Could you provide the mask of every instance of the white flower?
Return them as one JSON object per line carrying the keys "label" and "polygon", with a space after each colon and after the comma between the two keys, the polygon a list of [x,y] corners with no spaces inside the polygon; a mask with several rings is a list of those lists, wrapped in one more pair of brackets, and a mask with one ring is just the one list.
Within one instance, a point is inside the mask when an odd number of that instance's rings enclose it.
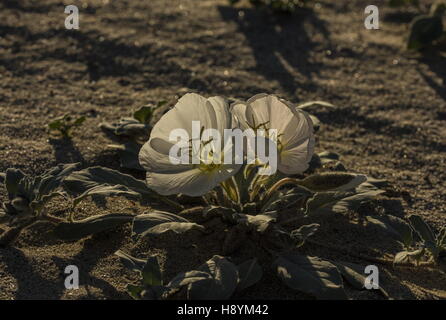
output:
{"label": "white flower", "polygon": [[[221,97],[212,97],[207,99],[197,94],[190,93],[183,96],[177,103],[174,108],[169,111],[156,123],[151,132],[149,141],[144,144],[139,155],[140,164],[147,172],[147,186],[162,195],[181,194],[192,196],[201,196],[232,176],[237,172],[241,165],[233,165],[209,161],[209,154],[198,156],[198,164],[191,161],[185,163],[174,162],[170,156],[171,150],[178,141],[172,141],[172,132],[180,130],[188,137],[193,137],[192,126],[192,121],[199,121],[201,126],[201,133],[207,129],[216,129],[223,138],[224,130],[231,128],[231,117],[227,101]],[[191,148],[192,140],[187,139],[187,151],[193,153]]]}
{"label": "white flower", "polygon": [[313,124],[308,114],[291,103],[272,95],[262,94],[258,94],[249,99],[247,102],[236,102],[232,104],[231,108],[234,118],[234,122],[237,122],[239,127],[243,129],[251,128],[255,130],[258,129],[263,129],[267,131],[271,129],[277,129],[277,134],[276,141],[278,149],[278,170],[285,174],[291,174],[302,173],[307,170],[314,151],[314,143]]}

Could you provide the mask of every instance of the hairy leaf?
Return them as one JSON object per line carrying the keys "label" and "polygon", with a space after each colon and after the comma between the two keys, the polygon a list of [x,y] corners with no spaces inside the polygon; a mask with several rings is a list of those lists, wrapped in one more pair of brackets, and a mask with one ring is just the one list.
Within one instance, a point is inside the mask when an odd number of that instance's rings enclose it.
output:
{"label": "hairy leaf", "polygon": [[149,235],[154,235],[163,233],[167,231],[172,231],[176,233],[183,233],[190,230],[194,229],[202,231],[204,230],[204,227],[198,224],[190,222],[186,219],[174,214],[166,212],[160,211],[153,211],[153,212],[136,216],[133,222],[133,235],[135,235],[143,237]]}
{"label": "hairy leaf", "polygon": [[425,252],[425,248],[421,248],[413,251],[403,251],[396,254],[394,258],[394,264],[405,264],[411,262],[412,260],[416,262],[420,261],[423,256]]}
{"label": "hairy leaf", "polygon": [[138,180],[131,176],[112,169],[96,166],[72,173],[70,176],[65,179],[64,186],[70,193],[79,195],[94,187],[101,185],[120,185],[124,186],[129,190],[139,193],[144,196],[153,194],[152,190],[148,189],[144,181]]}
{"label": "hairy leaf", "polygon": [[337,108],[332,104],[327,102],[321,101],[309,101],[311,102],[304,103],[297,106],[297,108],[302,109],[307,111],[308,110],[314,108],[318,108],[322,107],[329,108]]}
{"label": "hairy leaf", "polygon": [[138,138],[143,138],[148,139],[149,134],[150,130],[150,126],[147,124],[139,122],[139,120],[132,118],[125,117],[127,118],[121,118],[118,122],[112,123],[105,122],[99,125],[101,129],[110,134],[117,136],[122,136],[126,137],[140,139]]}
{"label": "hairy leaf", "polygon": [[25,175],[20,169],[10,168],[6,170],[5,177],[5,186],[8,193],[8,196],[10,200],[14,199],[17,195],[19,188],[19,184]]}
{"label": "hairy leaf", "polygon": [[238,283],[237,290],[241,291],[253,285],[262,279],[263,273],[262,267],[258,263],[256,258],[253,258],[244,262],[238,266],[239,281]]}
{"label": "hairy leaf", "polygon": [[121,259],[121,261],[124,265],[126,267],[131,270],[141,272],[146,264],[146,260],[137,258],[130,255],[120,250],[119,250],[114,253]]}
{"label": "hairy leaf", "polygon": [[77,240],[88,236],[93,234],[112,229],[124,224],[132,221],[134,217],[131,215],[123,214],[115,213],[117,214],[97,215],[93,216],[85,219],[74,222],[64,222],[60,223],[55,227],[54,232],[57,237],[64,240]]}
{"label": "hairy leaf", "polygon": [[305,214],[312,214],[320,212],[334,212],[343,214],[349,211],[354,211],[358,209],[363,202],[369,201],[378,195],[384,192],[384,190],[371,190],[363,192],[358,192],[356,188],[353,192],[337,192],[333,191],[321,192],[316,193],[314,196],[307,201]]}
{"label": "hairy leaf", "polygon": [[262,233],[266,231],[272,223],[276,221],[276,213],[270,212],[268,213],[256,215],[239,214],[235,214],[237,222],[246,224],[249,227],[255,230],[260,233]]}
{"label": "hairy leaf", "polygon": [[[340,272],[345,281],[347,281],[350,285],[356,289],[361,290],[366,289],[365,286],[366,276],[364,275],[365,267],[357,264],[345,262],[331,262],[336,266]],[[382,287],[381,282],[378,289],[384,297],[389,298],[388,294]]]}
{"label": "hairy leaf", "polygon": [[53,168],[47,171],[40,176],[40,182],[38,185],[38,193],[42,195],[47,195],[52,193],[60,187],[65,179],[71,174],[79,168],[80,164],[78,163],[74,163],[72,164],[60,164]]}
{"label": "hairy leaf", "polygon": [[167,287],[172,288],[180,288],[184,286],[187,286],[194,282],[210,279],[212,278],[210,274],[205,272],[196,270],[186,272],[182,272],[176,275],[167,285]]}
{"label": "hairy leaf", "polygon": [[316,223],[305,225],[304,225],[292,231],[291,234],[292,239],[295,241],[297,247],[301,246],[305,243],[306,239],[313,235],[319,229],[320,225]]}
{"label": "hairy leaf", "polygon": [[323,191],[347,191],[355,188],[367,180],[367,176],[358,174],[339,172],[332,172],[328,173],[314,174],[300,181],[300,184],[309,190],[318,192]]}
{"label": "hairy leaf", "polygon": [[399,241],[400,241],[407,247],[411,245],[413,241],[412,229],[409,224],[404,221],[404,220],[394,216],[390,215],[384,216],[367,216],[366,218],[368,222],[373,224],[379,227],[394,236]]}
{"label": "hairy leaf", "polygon": [[294,253],[287,253],[281,255],[274,263],[279,276],[288,287],[314,296],[319,299],[345,299],[347,298],[343,288],[343,284],[341,276],[336,266],[329,262],[316,257],[305,256]]}
{"label": "hairy leaf", "polygon": [[225,258],[220,256],[215,255],[198,269],[198,271],[202,271],[208,273],[211,277],[210,279],[194,282],[189,285],[188,292],[189,297],[194,300],[216,300],[229,299],[236,290],[238,282],[238,271],[236,266]]}
{"label": "hairy leaf", "polygon": [[77,205],[81,201],[85,198],[89,196],[99,196],[103,197],[122,196],[132,199],[137,199],[141,198],[141,194],[133,191],[122,185],[99,185],[89,189],[82,194],[78,197],[74,199],[73,203],[73,207]]}
{"label": "hairy leaf", "polygon": [[314,194],[305,187],[300,186],[296,186],[284,192],[278,192],[274,193],[272,197],[266,203],[261,210],[261,212],[278,211],[286,209],[291,207],[300,201]]}
{"label": "hairy leaf", "polygon": [[410,215],[408,218],[412,227],[414,230],[427,246],[432,247],[430,246],[435,246],[436,242],[436,238],[435,235],[431,229],[428,225],[420,216],[416,215]]}

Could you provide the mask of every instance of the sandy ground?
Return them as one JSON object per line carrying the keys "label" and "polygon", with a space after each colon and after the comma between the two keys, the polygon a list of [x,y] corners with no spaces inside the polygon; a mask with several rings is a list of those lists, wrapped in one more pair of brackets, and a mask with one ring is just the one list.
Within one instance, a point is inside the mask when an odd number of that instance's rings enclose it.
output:
{"label": "sandy ground", "polygon": [[[324,124],[318,135],[317,151],[327,150],[341,153],[344,165],[353,171],[389,180],[396,190],[394,197],[381,199],[383,207],[392,214],[420,214],[437,229],[446,224],[446,52],[427,52],[424,56],[404,51],[404,36],[413,13],[410,9],[403,14],[385,7],[385,1],[374,1],[381,9],[381,30],[366,30],[363,25],[364,9],[371,1],[318,1],[319,5],[290,17],[273,15],[244,6],[236,8],[227,5],[226,0],[127,0],[113,1],[1,0],[0,6],[0,172],[15,166],[30,174],[38,174],[58,163],[82,162],[83,166],[100,165],[119,169],[118,157],[105,147],[110,142],[98,128],[98,123],[129,115],[131,110],[144,104],[166,99],[171,106],[183,93],[193,91],[207,96],[218,95],[246,98],[261,92],[275,93],[294,102],[303,102],[315,99],[329,101],[337,106],[337,110],[317,112]],[[179,236],[165,235],[158,238],[132,243],[128,227],[75,242],[62,242],[51,237],[48,225],[40,224],[25,232],[13,248],[0,250],[0,299],[129,299],[124,287],[136,277],[124,269],[112,252],[122,249],[142,257],[152,253],[158,255],[168,278],[177,272],[196,267],[220,250],[221,236],[217,233],[204,240],[195,234]],[[443,264],[437,271],[382,268],[383,281],[392,297],[399,299],[446,299],[446,277]],[[400,247],[386,243],[386,237],[333,217],[323,219],[319,239],[360,252],[375,248],[374,255],[399,252]],[[87,116],[87,120],[71,143],[50,141],[45,130],[48,119],[67,113]],[[285,299],[308,298],[283,287],[267,268],[264,281],[237,298],[262,298]],[[79,216],[110,212],[140,213],[148,209],[123,199],[112,199],[102,207],[85,201],[77,210]],[[81,275],[81,290],[71,291],[64,290],[64,267],[69,264],[78,265]],[[64,4],[77,4],[81,12],[79,30],[65,30]],[[323,257],[361,263],[367,262],[308,245],[304,250]],[[352,299],[380,299],[377,293],[347,290]],[[233,256],[236,261],[256,254],[256,248],[248,246]],[[56,201],[51,207],[53,213],[65,209],[69,205]],[[204,244],[198,248],[192,244],[197,241]],[[4,199],[4,190],[0,188],[0,196]]]}

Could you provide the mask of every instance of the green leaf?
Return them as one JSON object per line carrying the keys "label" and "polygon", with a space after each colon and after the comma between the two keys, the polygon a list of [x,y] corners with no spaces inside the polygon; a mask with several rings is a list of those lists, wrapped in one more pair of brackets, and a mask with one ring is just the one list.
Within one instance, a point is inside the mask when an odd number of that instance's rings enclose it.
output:
{"label": "green leaf", "polygon": [[101,185],[107,185],[111,186],[120,185],[124,186],[129,190],[139,193],[143,196],[153,195],[153,193],[146,185],[144,181],[138,180],[131,176],[105,167],[96,166],[72,173],[70,176],[65,179],[64,184],[65,189],[69,191],[72,194],[79,195],[94,187]]}
{"label": "green leaf", "polygon": [[148,258],[142,270],[143,283],[147,286],[160,286],[163,284],[162,281],[162,275],[158,260],[155,256],[153,256]]}
{"label": "green leaf", "polygon": [[329,262],[316,257],[305,256],[294,253],[286,253],[279,256],[274,263],[278,275],[288,287],[314,296],[319,299],[345,299],[347,298],[343,288],[343,284],[341,276],[336,266]]}
{"label": "green leaf", "polygon": [[190,283],[188,290],[188,295],[191,300],[222,300],[229,299],[236,290],[238,282],[238,271],[236,266],[225,258],[220,256],[215,255],[198,269],[198,271],[202,271],[208,273],[212,278]]}
{"label": "green leaf", "polygon": [[341,172],[331,172],[329,173],[314,174],[300,181],[300,184],[309,190],[318,192],[323,191],[347,191],[355,188],[367,180],[367,176],[357,174]]}
{"label": "green leaf", "polygon": [[147,105],[141,107],[133,113],[133,117],[141,123],[146,124],[150,123],[151,120],[153,115],[154,107]]}
{"label": "green leaf", "polygon": [[61,119],[58,119],[53,121],[48,124],[48,128],[51,130],[59,130],[61,129],[63,124]]}
{"label": "green leaf", "polygon": [[141,199],[141,194],[133,191],[122,185],[98,185],[86,191],[81,195],[73,200],[73,208],[81,201],[85,198],[89,196],[114,197],[119,196],[123,196],[127,198],[134,199]]}
{"label": "green leaf", "polygon": [[179,234],[194,229],[204,231],[204,226],[191,222],[188,220],[177,215],[171,213],[160,211],[153,211],[153,212],[136,216],[133,222],[133,235],[139,236],[143,237],[149,235],[155,235],[163,233],[167,231],[172,231]]}
{"label": "green leaf", "polygon": [[293,240],[296,244],[296,248],[301,246],[305,243],[306,239],[313,235],[319,229],[320,225],[316,223],[305,225],[304,225],[296,229],[291,232],[291,236]]}
{"label": "green leaf", "polygon": [[55,137],[63,137],[67,138],[71,136],[71,132],[74,127],[79,127],[86,120],[85,116],[81,116],[77,118],[73,118],[71,115],[65,114],[66,115],[56,118],[49,123],[48,124],[49,133]]}
{"label": "green leaf", "polygon": [[134,216],[125,214],[115,213],[117,214],[98,215],[92,216],[88,218],[74,222],[64,222],[60,223],[55,227],[54,232],[57,237],[64,240],[78,240],[93,234],[116,228],[117,227],[130,222],[133,220]]}
{"label": "green leaf", "polygon": [[120,250],[118,250],[114,253],[121,259],[121,261],[124,265],[126,267],[131,270],[135,271],[140,272],[142,271],[146,263],[146,260],[137,258],[130,255]]}
{"label": "green leaf", "polygon": [[144,290],[144,287],[140,286],[132,285],[133,284],[128,284],[126,288],[127,290],[127,291],[132,298],[136,300],[140,300],[141,299],[141,295]]}
{"label": "green leaf", "polygon": [[82,116],[78,118],[73,122],[73,126],[76,126],[77,127],[83,124],[84,121],[85,123],[86,117],[84,116]]}
{"label": "green leaf", "polygon": [[262,267],[258,263],[256,258],[253,258],[242,263],[242,264],[238,265],[238,269],[239,281],[237,286],[237,290],[240,291],[245,289],[253,285],[262,279],[263,273]]}
{"label": "green leaf", "polygon": [[431,44],[436,40],[440,38],[443,34],[442,16],[427,16],[423,15],[415,18],[411,24],[408,38],[407,43],[407,48],[414,50],[419,50],[424,48]]}
{"label": "green leaf", "polygon": [[409,215],[408,219],[411,225],[414,230],[419,236],[427,246],[435,246],[436,242],[436,238],[435,235],[432,231],[428,225],[420,216],[416,215]]}
{"label": "green leaf", "polygon": [[379,227],[392,235],[399,241],[400,241],[407,247],[411,246],[413,241],[413,235],[412,229],[409,224],[404,221],[404,220],[394,216],[390,215],[386,215],[384,216],[367,216],[366,218],[368,222],[373,224]]}

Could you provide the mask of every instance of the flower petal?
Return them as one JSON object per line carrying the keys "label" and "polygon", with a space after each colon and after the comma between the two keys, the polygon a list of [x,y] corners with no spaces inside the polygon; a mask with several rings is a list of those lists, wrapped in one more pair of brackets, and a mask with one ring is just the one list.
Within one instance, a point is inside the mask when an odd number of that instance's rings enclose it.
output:
{"label": "flower petal", "polygon": [[173,144],[159,138],[153,138],[146,142],[143,146],[140,151],[139,156],[139,161],[141,166],[147,171],[154,172],[173,173],[191,169],[193,168],[193,164],[175,164],[170,160],[169,155],[169,151]]}
{"label": "flower petal", "polygon": [[314,138],[313,136],[301,144],[291,149],[283,150],[279,156],[278,170],[285,174],[295,174],[302,173],[308,169],[311,158],[314,151]]}

